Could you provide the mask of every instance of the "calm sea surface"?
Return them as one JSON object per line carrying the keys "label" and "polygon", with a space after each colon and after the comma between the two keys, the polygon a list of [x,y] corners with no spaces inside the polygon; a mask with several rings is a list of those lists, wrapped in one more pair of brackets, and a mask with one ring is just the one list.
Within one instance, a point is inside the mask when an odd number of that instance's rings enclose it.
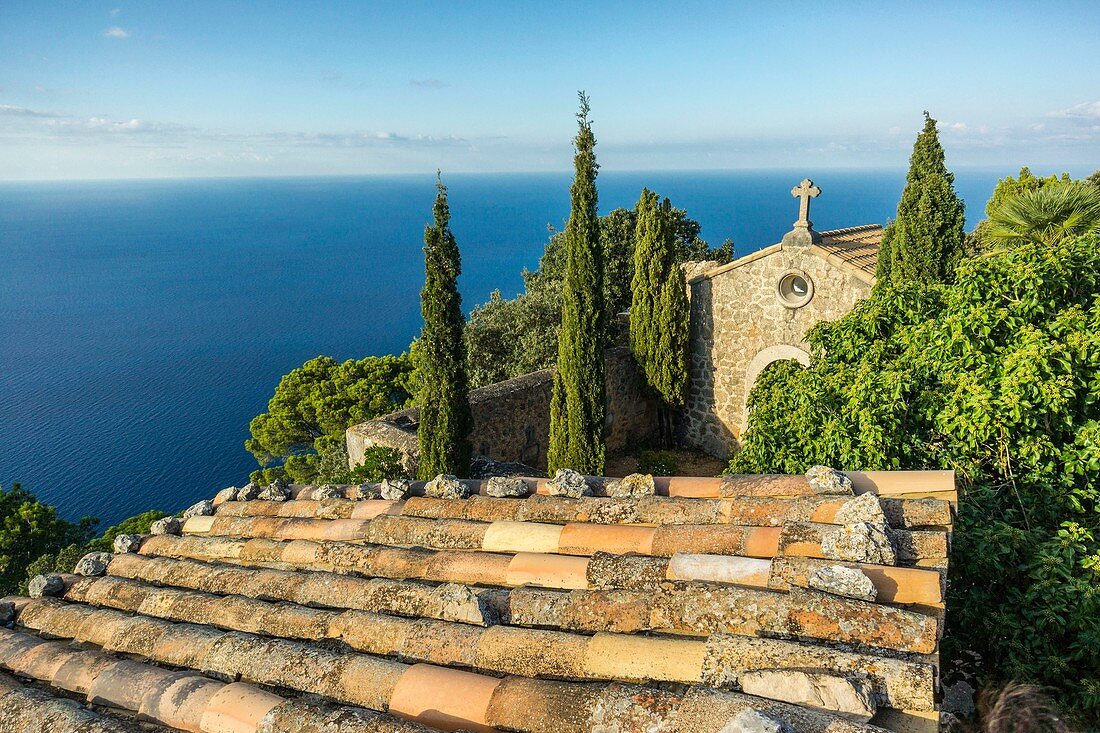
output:
{"label": "calm sea surface", "polygon": [[[71,519],[90,514],[110,523],[152,507],[174,512],[231,484],[242,484],[256,463],[243,447],[250,418],[262,411],[281,375],[320,353],[344,359],[402,351],[418,331],[423,229],[432,212],[433,176],[37,183],[0,184],[0,484],[19,481]],[[778,240],[798,214],[789,190],[808,172],[823,190],[811,213],[817,230],[885,221],[894,214],[905,176],[901,170],[696,173],[602,173],[599,179],[601,211],[632,206],[645,184],[702,222],[704,238],[717,245],[730,236],[741,256]],[[522,288],[521,268],[535,268],[547,237],[547,224],[561,227],[568,212],[568,174],[448,176],[454,228],[463,256],[462,292],[467,308],[484,301],[495,288],[511,296]],[[976,223],[998,176],[1011,171],[964,171],[957,174],[957,187],[969,206],[969,225]]]}

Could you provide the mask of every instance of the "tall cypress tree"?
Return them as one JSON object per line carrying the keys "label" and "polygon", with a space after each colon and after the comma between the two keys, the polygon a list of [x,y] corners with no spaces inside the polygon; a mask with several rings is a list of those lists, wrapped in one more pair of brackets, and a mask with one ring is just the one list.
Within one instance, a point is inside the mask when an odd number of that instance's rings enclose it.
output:
{"label": "tall cypress tree", "polygon": [[425,284],[420,296],[424,323],[419,343],[419,366],[422,382],[419,398],[420,416],[418,431],[420,453],[418,475],[426,479],[442,474],[468,475],[471,455],[469,436],[472,423],[469,403],[463,316],[457,282],[461,267],[458,246],[449,226],[450,215],[446,187],[437,179],[437,194],[433,208],[434,224],[425,228]]}
{"label": "tall cypress tree", "polygon": [[666,198],[662,203],[654,192],[644,189],[636,207],[637,218],[630,318],[630,341],[633,354],[649,385],[667,405],[680,406],[686,399],[689,313],[684,274],[676,259],[675,219],[670,201]]}
{"label": "tall cypress tree", "polygon": [[915,143],[905,186],[897,211],[897,217],[886,229],[880,249],[876,275],[878,282],[905,280],[929,282],[946,282],[952,278],[955,266],[964,254],[965,205],[953,189],[954,175],[946,168],[944,150],[939,140],[935,120],[925,111],[925,124]]}
{"label": "tall cypress tree", "polygon": [[548,468],[552,472],[560,468],[570,468],[585,474],[602,475],[605,461],[604,421],[605,417],[605,322],[603,284],[604,263],[597,211],[595,141],[589,116],[589,98],[581,91],[578,118],[579,129],[575,141],[575,177],[570,189],[571,211],[565,231],[565,271],[562,289],[562,319],[558,342],[558,356],[553,388],[548,451]]}

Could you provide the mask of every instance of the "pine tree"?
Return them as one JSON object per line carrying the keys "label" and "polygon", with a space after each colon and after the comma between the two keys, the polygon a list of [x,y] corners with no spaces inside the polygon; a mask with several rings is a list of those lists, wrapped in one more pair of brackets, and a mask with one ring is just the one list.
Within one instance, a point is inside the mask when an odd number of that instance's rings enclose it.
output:
{"label": "pine tree", "polygon": [[687,377],[688,325],[689,319],[685,280],[682,268],[677,264],[674,214],[669,200],[660,201],[657,195],[644,188],[637,206],[636,242],[630,318],[630,341],[633,354],[648,384],[667,405],[680,406],[686,399]]}
{"label": "pine tree", "polygon": [[434,224],[425,228],[425,284],[420,296],[424,323],[419,343],[419,365],[422,381],[419,397],[420,416],[418,428],[419,453],[418,476],[426,479],[442,474],[468,475],[471,455],[469,437],[472,421],[468,398],[465,344],[463,336],[465,321],[461,308],[461,297],[457,288],[457,278],[460,272],[460,256],[456,241],[449,227],[450,215],[446,189],[441,180],[437,180],[437,194],[433,208]]}
{"label": "pine tree", "polygon": [[581,91],[578,118],[579,129],[575,141],[575,178],[570,190],[571,210],[565,232],[565,271],[562,289],[562,320],[558,340],[558,356],[553,388],[548,453],[548,467],[551,473],[560,468],[570,468],[585,474],[598,475],[603,473],[605,458],[604,424],[605,414],[605,326],[603,274],[604,266],[597,211],[595,141],[589,116],[589,98]]}
{"label": "pine tree", "polygon": [[887,227],[880,250],[877,277],[879,282],[904,280],[926,282],[946,282],[952,279],[955,266],[964,253],[964,204],[953,189],[954,175],[946,168],[944,150],[939,141],[935,120],[925,111],[925,124],[915,143],[905,186],[897,212],[897,218]]}

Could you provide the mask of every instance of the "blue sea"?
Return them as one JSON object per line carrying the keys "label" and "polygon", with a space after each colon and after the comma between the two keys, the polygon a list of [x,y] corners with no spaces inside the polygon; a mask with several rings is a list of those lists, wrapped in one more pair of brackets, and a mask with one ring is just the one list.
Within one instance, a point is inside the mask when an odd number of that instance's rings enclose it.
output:
{"label": "blue sea", "polygon": [[[70,519],[95,514],[105,525],[150,508],[176,511],[229,485],[244,483],[256,462],[243,448],[249,420],[263,410],[281,375],[320,353],[343,359],[403,351],[419,330],[423,230],[432,213],[434,176],[0,183],[0,484],[18,481]],[[789,189],[808,173],[823,190],[810,212],[818,230],[885,221],[893,215],[904,183],[903,170],[711,172],[602,172],[599,179],[600,211],[632,206],[645,184],[702,223],[702,236],[715,245],[731,237],[739,257],[778,240],[798,215]],[[561,228],[569,210],[569,174],[448,175],[453,222],[463,259],[461,287],[466,309],[486,300],[495,288],[510,297],[522,289],[521,271],[536,267],[551,226]],[[976,223],[997,178],[1013,171],[957,171],[957,188],[968,204],[969,225]]]}

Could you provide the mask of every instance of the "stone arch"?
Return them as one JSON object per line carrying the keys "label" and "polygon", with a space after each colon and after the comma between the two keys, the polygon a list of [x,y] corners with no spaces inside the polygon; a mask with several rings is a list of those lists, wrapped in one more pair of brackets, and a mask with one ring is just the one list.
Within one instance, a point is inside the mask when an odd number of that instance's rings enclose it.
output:
{"label": "stone arch", "polygon": [[810,358],[809,353],[801,347],[787,344],[777,344],[765,348],[758,352],[750,361],[746,369],[744,384],[745,385],[742,406],[741,431],[743,432],[747,426],[747,400],[752,388],[762,371],[771,364],[779,360],[795,359],[805,367],[809,366]]}

